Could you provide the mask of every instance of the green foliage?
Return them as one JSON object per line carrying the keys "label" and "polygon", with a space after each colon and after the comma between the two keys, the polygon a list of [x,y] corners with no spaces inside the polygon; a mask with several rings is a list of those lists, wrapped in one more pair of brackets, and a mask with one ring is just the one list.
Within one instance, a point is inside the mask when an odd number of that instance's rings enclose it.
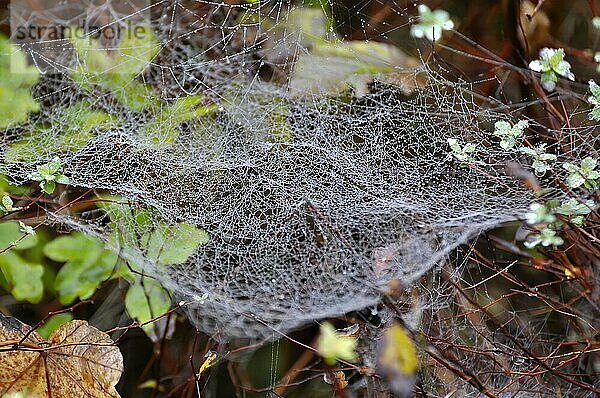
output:
{"label": "green foliage", "polygon": [[546,153],[546,145],[542,143],[535,148],[524,147],[519,149],[521,152],[531,157],[533,160],[532,166],[536,175],[540,177],[544,176],[547,171],[551,169],[551,167],[548,162],[557,160],[557,156],[553,154]]}
{"label": "green foliage", "polygon": [[564,60],[565,54],[563,48],[559,49],[543,48],[540,52],[540,58],[529,63],[529,68],[532,70],[541,73],[541,85],[548,91],[552,91],[555,89],[558,76],[566,77],[570,80],[575,80],[575,75],[570,71],[571,66],[570,63]]}
{"label": "green foliage", "polygon": [[70,184],[70,179],[64,175],[59,173],[62,166],[61,158],[55,157],[48,163],[37,167],[37,171],[31,174],[29,178],[35,181],[39,181],[41,190],[47,194],[51,194],[55,191],[56,184]]}
{"label": "green foliage", "polygon": [[476,144],[468,143],[463,146],[461,146],[455,138],[448,138],[447,141],[450,147],[453,156],[457,159],[462,162],[474,162],[472,155],[476,150]]}
{"label": "green foliage", "polygon": [[180,98],[174,103],[157,110],[157,115],[150,119],[143,128],[142,132],[150,142],[155,145],[163,145],[171,143],[175,140],[180,133],[179,125],[184,122],[190,121],[194,119],[209,117],[213,117],[218,107],[216,104],[212,104],[206,105],[206,97],[199,95],[185,96]]}
{"label": "green foliage", "polygon": [[556,236],[557,232],[549,227],[543,228],[539,233],[534,235],[523,244],[529,248],[533,248],[540,244],[543,246],[558,246],[563,245],[564,241],[560,236]]}
{"label": "green foliage", "polygon": [[29,190],[28,186],[19,186],[13,185],[9,182],[8,178],[4,175],[0,174],[0,193],[10,193],[19,196],[26,195]]}
{"label": "green foliage", "polygon": [[0,129],[4,129],[17,123],[23,122],[27,119],[29,112],[33,112],[39,110],[39,104],[32,98],[31,91],[31,87],[36,83],[40,76],[39,72],[35,67],[27,65],[26,57],[17,46],[13,45],[9,41],[4,35],[0,34]]}
{"label": "green foliage", "polygon": [[204,231],[192,225],[183,223],[175,226],[160,225],[153,230],[149,236],[146,253],[147,257],[160,265],[169,265],[180,264],[186,261],[196,250],[200,246],[209,242],[209,235]]}
{"label": "green foliage", "polygon": [[570,174],[567,179],[567,184],[572,188],[577,188],[583,186],[589,189],[594,189],[598,187],[598,179],[600,179],[600,172],[596,170],[597,162],[594,158],[588,156],[581,161],[579,166],[568,162],[562,165]]}
{"label": "green foliage", "polygon": [[[112,227],[116,231],[112,237],[114,245],[120,245],[131,246],[143,252],[146,258],[160,266],[166,266],[183,263],[202,245],[206,244],[210,239],[206,231],[189,224],[182,223],[175,225],[161,224],[157,225],[151,224],[152,217],[148,210],[134,209],[128,204],[113,197],[104,197],[104,202],[100,204],[112,220],[119,220],[119,223],[113,222]],[[126,295],[125,306],[131,318],[142,324],[168,311],[171,305],[170,292],[162,287],[153,279],[141,276],[125,269],[121,276],[128,280],[131,284]],[[162,332],[156,324],[148,324],[142,329],[153,339],[162,338]],[[143,267],[130,261],[129,265],[132,269],[140,271]]]}
{"label": "green foliage", "polygon": [[44,254],[52,260],[65,263],[60,269],[55,279],[54,286],[59,297],[59,301],[64,305],[71,304],[76,298],[85,299],[91,297],[98,287],[100,283],[108,279],[115,270],[117,259],[117,254],[105,248],[104,243],[97,238],[77,232],[73,232],[68,235],[58,237],[44,246]]}
{"label": "green foliage", "polygon": [[47,319],[45,323],[40,327],[36,329],[39,334],[45,339],[49,339],[48,338],[52,333],[52,332],[62,325],[67,323],[73,320],[73,315],[69,312],[65,313],[62,313],[54,315]]}
{"label": "green foliage", "polygon": [[126,30],[122,39],[115,50],[111,52],[101,46],[99,40],[91,40],[80,32],[71,32],[70,39],[74,46],[81,62],[73,74],[73,78],[85,89],[92,92],[97,88],[103,91],[113,94],[120,103],[133,110],[138,111],[157,106],[157,101],[152,99],[152,88],[136,79],[150,63],[160,49],[160,45],[156,39],[151,27],[143,25],[138,25],[131,28],[137,33]]}
{"label": "green foliage", "polygon": [[334,365],[338,359],[350,361],[354,361],[357,359],[357,355],[355,351],[357,343],[356,339],[351,336],[340,335],[330,323],[325,322],[320,325],[320,334],[317,343],[317,349],[327,364]]}
{"label": "green foliage", "polygon": [[88,101],[81,101],[56,111],[55,120],[52,124],[39,124],[35,126],[20,140],[10,145],[5,154],[6,159],[10,162],[35,160],[42,155],[54,155],[70,151],[76,151],[84,147],[94,136],[94,130],[105,129],[116,126],[117,122],[114,117],[103,111],[94,109]]}
{"label": "green foliage", "polygon": [[10,292],[17,300],[21,301],[25,300],[34,303],[39,302],[43,296],[44,288],[42,277],[44,273],[44,268],[41,264],[27,260],[21,253],[36,246],[38,242],[38,237],[34,234],[23,234],[21,225],[16,222],[5,222],[0,224],[0,250],[10,249],[3,252],[0,256],[0,269],[4,278],[3,282],[3,287]]}
{"label": "green foliage", "polygon": [[571,199],[563,201],[561,205],[554,210],[558,214],[564,215],[569,217],[569,221],[574,224],[581,227],[584,222],[584,216],[590,213],[594,209],[595,205],[594,200],[589,200],[582,202],[575,198],[571,198]]}
{"label": "green foliage", "polygon": [[429,7],[423,4],[418,5],[419,19],[419,23],[412,25],[410,32],[411,36],[418,38],[426,37],[430,41],[436,41],[440,39],[444,30],[450,30],[454,28],[454,24],[450,17],[448,12],[440,9],[432,11]]}
{"label": "green foliage", "polygon": [[524,133],[524,129],[528,127],[528,121],[523,120],[518,122],[513,126],[507,121],[497,121],[495,124],[494,136],[495,135],[501,138],[500,146],[504,149],[508,150],[514,148],[517,143],[517,139],[522,137]]}
{"label": "green foliage", "polygon": [[[183,263],[202,245],[209,241],[209,237],[206,232],[192,225],[184,223],[172,226],[161,224],[155,227],[144,226],[145,231],[141,233],[140,245],[147,258],[160,266],[165,266]],[[130,317],[141,324],[145,323],[169,310],[171,304],[170,293],[153,279],[131,273],[124,277],[132,282],[126,295],[125,306]],[[159,324],[149,324],[142,327],[151,339],[156,340],[162,337],[163,332]],[[142,214],[137,214],[135,219],[142,219],[142,226],[146,215]],[[133,269],[141,269],[138,265],[129,263]],[[130,222],[135,222],[133,217]]]}
{"label": "green foliage", "polygon": [[[139,323],[143,324],[165,313],[170,309],[171,303],[170,293],[154,280],[150,278],[141,278],[130,286],[125,297],[125,306],[130,317]],[[160,333],[160,329],[150,322],[142,327],[145,332],[154,340],[161,338]]]}

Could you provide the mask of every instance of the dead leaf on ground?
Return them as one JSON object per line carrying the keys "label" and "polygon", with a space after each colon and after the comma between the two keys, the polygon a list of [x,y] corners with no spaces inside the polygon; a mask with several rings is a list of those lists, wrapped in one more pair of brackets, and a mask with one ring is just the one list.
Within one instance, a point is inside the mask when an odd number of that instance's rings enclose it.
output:
{"label": "dead leaf on ground", "polygon": [[[95,398],[120,397],[115,388],[123,370],[123,359],[119,350],[107,334],[89,325],[86,321],[75,320],[61,326],[52,333],[47,342],[35,331],[31,331],[31,327],[13,318],[0,314],[0,396],[13,392],[22,391],[41,398],[91,397]],[[22,340],[22,344],[14,346]]]}

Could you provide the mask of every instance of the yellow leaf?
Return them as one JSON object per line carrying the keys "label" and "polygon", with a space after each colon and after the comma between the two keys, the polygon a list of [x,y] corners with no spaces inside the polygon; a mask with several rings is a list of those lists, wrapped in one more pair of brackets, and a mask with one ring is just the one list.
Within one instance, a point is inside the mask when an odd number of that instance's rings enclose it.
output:
{"label": "yellow leaf", "polygon": [[385,345],[384,349],[380,356],[379,360],[381,364],[392,367],[405,374],[412,374],[416,372],[418,365],[418,360],[415,348],[405,329],[399,325],[395,325],[384,331]]}
{"label": "yellow leaf", "polygon": [[355,337],[340,335],[330,323],[325,322],[321,325],[320,334],[317,343],[317,348],[320,354],[328,365],[334,365],[338,359],[350,361],[355,361],[357,357],[355,350],[357,343]]}
{"label": "yellow leaf", "polygon": [[202,365],[201,365],[197,374],[197,378],[200,379],[202,373],[213,365],[217,357],[218,356],[214,353],[210,352],[206,355],[205,359],[206,358]]}
{"label": "yellow leaf", "polygon": [[390,389],[399,397],[411,397],[418,367],[418,359],[416,350],[414,345],[406,330],[401,325],[393,325],[384,332],[384,344],[379,354],[378,362],[381,372],[387,379]]}

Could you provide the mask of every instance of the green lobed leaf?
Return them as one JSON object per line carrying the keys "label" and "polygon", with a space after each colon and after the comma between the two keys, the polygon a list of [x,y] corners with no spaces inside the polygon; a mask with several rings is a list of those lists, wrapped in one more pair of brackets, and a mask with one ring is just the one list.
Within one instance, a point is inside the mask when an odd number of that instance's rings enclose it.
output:
{"label": "green lobed leaf", "polygon": [[[161,286],[155,280],[148,278],[141,278],[130,286],[126,294],[125,301],[125,306],[130,317],[141,324],[145,323],[169,311],[171,304],[171,299],[168,291]],[[161,337],[159,331],[153,329],[160,329],[159,324],[150,323],[142,327],[147,334],[152,337]]]}
{"label": "green lobed leaf", "polygon": [[84,299],[89,298],[96,290],[101,283],[109,278],[113,272],[118,258],[117,254],[105,248],[104,243],[97,238],[86,235],[79,232],[75,232],[59,237],[48,243],[44,248],[44,254],[53,260],[59,262],[65,262],[55,277],[54,287],[59,295],[59,301],[63,304],[69,304],[77,298]]}
{"label": "green lobed leaf", "polygon": [[8,251],[0,254],[0,268],[5,278],[10,286],[10,291],[14,298],[19,301],[28,301],[35,304],[39,302],[43,296],[44,289],[42,277],[44,273],[44,267],[40,264],[29,262],[13,251]]}
{"label": "green lobed leaf", "polygon": [[203,230],[189,224],[181,224],[171,227],[164,225],[160,225],[151,233],[147,247],[147,256],[161,265],[180,264],[186,261],[196,250],[199,246],[208,242],[209,238],[208,234]]}
{"label": "green lobed leaf", "polygon": [[0,223],[0,249],[4,249],[10,246],[14,242],[18,242],[12,250],[24,250],[29,249],[35,246],[38,242],[37,236],[33,235],[28,235],[19,241],[24,235],[18,222],[9,221],[11,222],[4,222]]}

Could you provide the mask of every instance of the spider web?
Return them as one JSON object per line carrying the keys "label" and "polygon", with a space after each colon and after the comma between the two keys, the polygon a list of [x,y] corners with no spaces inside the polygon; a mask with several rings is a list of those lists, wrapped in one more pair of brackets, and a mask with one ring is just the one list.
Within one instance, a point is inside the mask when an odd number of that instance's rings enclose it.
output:
{"label": "spider web", "polygon": [[[260,1],[247,4],[163,0],[151,6],[152,26],[160,46],[147,63],[144,59],[146,44],[124,54],[128,60],[144,66],[139,73],[116,80],[119,84],[99,83],[93,72],[75,77],[84,60],[71,57],[52,61],[65,72],[45,74],[34,90],[42,109],[26,124],[9,128],[2,140],[3,171],[21,183],[34,169],[58,154],[74,187],[86,187],[118,194],[135,207],[152,209],[151,225],[187,223],[203,228],[211,238],[183,264],[161,267],[149,259],[139,242],[122,237],[118,250],[143,265],[143,272],[154,276],[178,298],[190,302],[186,307],[190,320],[204,331],[224,340],[235,337],[266,338],[275,330],[285,333],[316,320],[376,305],[392,279],[409,288],[459,245],[487,229],[522,217],[534,197],[518,180],[506,174],[506,164],[527,162],[515,151],[503,151],[492,133],[494,121],[507,119],[506,114],[477,104],[470,84],[447,81],[440,73],[422,65],[405,70],[393,61],[406,58],[396,50],[361,41],[369,50],[341,42],[327,26],[309,22],[325,18],[311,10],[308,22],[295,19],[301,8],[274,1]],[[447,138],[478,145],[471,162],[459,161],[449,148]],[[90,227],[107,237],[120,226],[118,218],[111,227],[84,219],[77,220],[60,219],[82,229]],[[101,124],[86,125],[77,116],[87,117],[97,110],[108,116]],[[374,73],[357,73],[367,60]],[[69,134],[74,121],[85,133]],[[187,119],[180,116],[191,108],[196,113]],[[15,143],[22,147],[15,156]],[[117,15],[121,22],[129,16]]]}

